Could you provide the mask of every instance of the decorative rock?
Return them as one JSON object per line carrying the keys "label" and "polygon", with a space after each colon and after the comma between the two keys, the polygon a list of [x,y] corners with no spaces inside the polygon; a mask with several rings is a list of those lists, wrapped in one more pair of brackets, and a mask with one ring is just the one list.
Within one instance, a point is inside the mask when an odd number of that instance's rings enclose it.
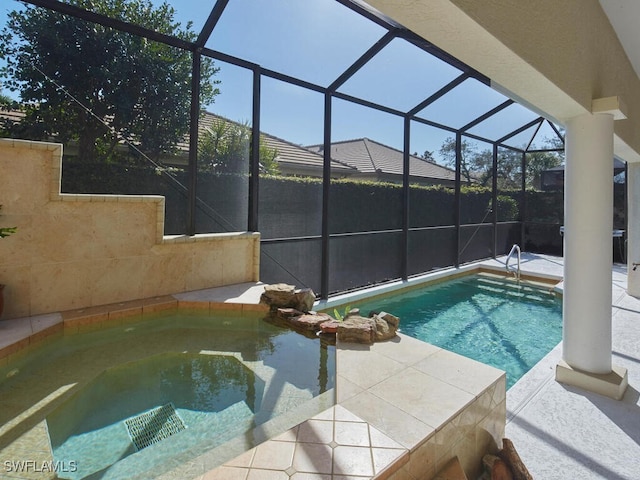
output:
{"label": "decorative rock", "polygon": [[385,312],[370,312],[370,318],[361,317],[359,308],[350,309],[342,321],[334,320],[329,314],[312,312],[312,308],[315,302],[315,293],[309,288],[295,290],[294,286],[282,283],[265,286],[265,290],[259,302],[270,305],[271,314],[268,318],[269,322],[283,326],[288,326],[307,336],[312,336],[318,332],[325,334],[336,334],[336,338],[345,343],[358,343],[369,344],[390,339],[396,336],[400,320],[392,314]]}
{"label": "decorative rock", "polygon": [[308,312],[312,309],[314,304],[316,300],[316,296],[312,289],[308,288],[296,290],[294,294],[295,304],[295,308],[304,312]]}
{"label": "decorative rock", "polygon": [[376,325],[375,320],[362,317],[358,315],[354,315],[347,318],[342,322],[339,322],[337,333],[337,339],[342,342],[349,343],[357,343],[370,344],[374,343],[376,331]]}
{"label": "decorative rock", "polygon": [[319,325],[322,333],[336,333],[341,322],[338,321],[334,319],[331,319]]}
{"label": "decorative rock", "polygon": [[320,326],[323,322],[327,322],[331,318],[326,314],[321,313],[314,315],[305,314],[300,316],[288,318],[287,321],[292,327],[300,330],[311,331],[320,331]]}
{"label": "decorative rock", "polygon": [[385,312],[381,312],[378,314],[374,314],[372,318],[376,325],[375,341],[384,341],[393,338],[397,335],[397,328],[399,324],[399,319],[391,314]]}
{"label": "decorative rock", "polygon": [[291,300],[294,296],[295,286],[282,283],[278,284],[266,285],[264,288],[265,290],[260,299],[260,303],[265,303],[273,307],[286,307],[290,306]]}
{"label": "decorative rock", "polygon": [[383,341],[392,338],[396,335],[395,330],[391,330],[387,322],[375,315],[372,320],[374,321],[376,326],[375,337],[375,341]]}
{"label": "decorative rock", "polygon": [[387,312],[382,312],[376,315],[388,323],[390,327],[398,328],[400,323],[400,319],[397,317]]}
{"label": "decorative rock", "polygon": [[260,303],[269,305],[273,311],[279,308],[294,308],[304,313],[311,310],[316,299],[315,293],[309,288],[296,290],[294,286],[282,283],[264,286],[265,290],[260,299]]}
{"label": "decorative rock", "polygon": [[277,316],[283,319],[287,319],[289,318],[303,315],[304,313],[294,308],[278,308],[277,311]]}

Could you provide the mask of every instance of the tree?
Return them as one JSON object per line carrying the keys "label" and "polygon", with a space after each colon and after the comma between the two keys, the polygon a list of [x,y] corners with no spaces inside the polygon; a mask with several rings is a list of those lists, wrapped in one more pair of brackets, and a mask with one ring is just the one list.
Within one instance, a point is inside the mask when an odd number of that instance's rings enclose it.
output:
{"label": "tree", "polygon": [[560,151],[550,151],[532,152],[527,154],[526,186],[529,188],[539,187],[541,173],[546,170],[560,166],[564,160],[564,141],[560,138],[556,136],[544,140],[543,147],[549,149],[556,149]]}
{"label": "tree", "polygon": [[433,151],[431,151],[425,150],[423,154],[419,155],[418,152],[414,152],[413,155],[414,156],[431,163],[436,163],[435,159],[433,156]]}
{"label": "tree", "polygon": [[[493,156],[492,149],[478,150],[476,146],[463,139],[461,146],[461,175],[469,184],[473,181],[480,185],[487,186],[491,181],[493,169]],[[521,164],[522,156],[521,152],[502,148],[498,152],[497,177],[498,188],[502,190],[507,189],[520,188],[522,175]],[[526,187],[534,186],[542,171],[558,166],[562,163],[562,153],[550,151],[527,152],[527,167],[525,175]],[[455,138],[449,137],[443,143],[439,152],[444,160],[446,165],[455,168],[456,162],[456,145]],[[551,149],[555,148],[562,149],[563,145],[559,138],[545,140],[544,147]]]}
{"label": "tree", "polygon": [[527,154],[526,184],[527,188],[539,188],[540,178],[542,172],[561,165],[563,161],[562,152],[533,152]]}
{"label": "tree", "polygon": [[[478,182],[483,185],[491,178],[492,164],[492,152],[488,149],[482,151],[478,151],[477,147],[466,140],[462,138],[461,147],[461,174],[467,183]],[[448,137],[443,143],[439,152],[446,165],[452,168],[456,168],[456,141],[454,137]]]}
{"label": "tree", "polygon": [[[112,159],[123,137],[155,160],[163,153],[170,152],[189,130],[192,61],[190,52],[41,8],[27,6],[25,10],[11,12],[0,36],[0,55],[7,63],[1,72],[5,86],[20,93],[25,115],[24,120],[15,127],[35,138],[52,138],[63,143],[76,142],[81,160],[92,161],[99,157]],[[165,34],[193,41],[196,37],[189,22],[184,29],[174,20],[175,10],[165,3],[155,8],[150,0],[68,0],[71,4],[111,17],[145,26]],[[201,100],[204,104],[211,103],[218,92],[213,77],[218,70],[211,59],[204,58],[202,63]]]}
{"label": "tree", "polygon": [[[217,173],[227,173],[244,174],[248,172],[248,164],[252,130],[248,122],[237,123],[221,118],[215,118],[212,125],[199,134],[198,151],[199,166],[201,170]],[[259,152],[260,172],[266,174],[278,174],[277,150],[267,146],[261,137],[259,144]]]}
{"label": "tree", "polygon": [[13,104],[13,100],[7,95],[2,93],[0,93],[0,109],[5,109],[11,105]]}
{"label": "tree", "polygon": [[498,152],[497,175],[497,186],[499,190],[520,189],[522,185],[522,154],[521,152],[509,149],[499,149]]}

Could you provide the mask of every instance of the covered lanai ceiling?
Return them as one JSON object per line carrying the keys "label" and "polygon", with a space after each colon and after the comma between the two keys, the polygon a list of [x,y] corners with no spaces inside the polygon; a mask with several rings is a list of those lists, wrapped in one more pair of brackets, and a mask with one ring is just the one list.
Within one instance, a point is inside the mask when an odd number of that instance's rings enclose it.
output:
{"label": "covered lanai ceiling", "polygon": [[614,29],[636,73],[640,76],[640,33],[638,29],[638,21],[640,18],[640,2],[636,1],[622,0],[600,0],[600,4]]}

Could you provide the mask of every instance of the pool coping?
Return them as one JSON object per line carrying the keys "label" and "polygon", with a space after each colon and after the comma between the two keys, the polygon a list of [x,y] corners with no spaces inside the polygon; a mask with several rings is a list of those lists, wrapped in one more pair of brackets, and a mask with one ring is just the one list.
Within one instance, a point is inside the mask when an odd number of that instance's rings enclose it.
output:
{"label": "pool coping", "polygon": [[193,309],[201,311],[243,315],[248,314],[254,315],[268,312],[269,307],[259,303],[259,297],[265,285],[259,282],[251,282],[235,285],[164,296],[159,296],[138,300],[129,301],[20,318],[0,320],[0,367],[13,361],[59,335],[68,335],[106,328],[126,323],[136,322],[160,312],[169,313],[178,309]]}
{"label": "pool coping", "polygon": [[[407,280],[394,281],[362,290],[357,290],[334,296],[326,300],[321,300],[315,303],[315,309],[322,311],[339,307],[364,299],[371,300],[394,294],[401,290],[408,291],[421,288],[438,283],[477,273],[488,273],[510,278],[506,270],[501,265],[485,262],[459,266],[458,268],[449,268],[414,277]],[[562,277],[552,274],[522,271],[519,281],[529,283],[538,286],[545,286],[552,287],[555,293],[562,294]]]}
{"label": "pool coping", "polygon": [[[387,438],[393,450],[396,455],[385,457],[387,462],[376,464],[376,472],[364,478],[386,479],[406,475],[432,475],[452,458],[453,446],[443,447],[452,437],[447,426],[467,416],[466,411],[480,408],[480,413],[474,412],[473,429],[488,421],[503,425],[483,440],[487,447],[495,449],[503,434],[506,416],[506,385],[504,372],[416,340],[423,352],[404,361],[396,361],[403,353],[390,342],[384,342],[365,348],[370,354],[357,353],[357,358],[349,355],[354,345],[339,345],[336,349],[337,363],[336,406],[331,408],[332,414],[325,412],[295,427],[297,433],[306,422],[327,420],[327,415],[331,415],[334,423],[348,417],[351,423],[361,423],[382,434],[379,438]],[[19,358],[54,338],[142,320],[145,316],[178,309],[195,309],[212,313],[251,315],[268,312],[268,306],[258,303],[265,284],[252,282],[242,284],[88,308],[24,318],[0,321],[0,367]],[[420,378],[422,382],[435,382],[442,388],[464,391],[464,400],[455,404],[444,414],[442,423],[434,425],[419,419],[421,412],[396,405],[379,386],[385,382],[392,382],[403,375]],[[316,310],[328,309],[360,299],[389,294],[401,289],[414,288],[477,272],[506,273],[498,266],[482,263],[477,263],[454,268],[442,270],[410,279],[333,297],[327,301],[315,302]],[[440,355],[460,357],[464,369],[483,371],[490,379],[472,392],[465,391],[468,375],[452,380],[438,378],[439,372],[417,367],[421,362],[434,361]],[[362,399],[372,399],[387,404],[402,414],[404,426],[412,432],[419,423],[422,427],[416,437],[406,438],[401,431],[389,431],[385,415],[361,409]],[[370,367],[371,356],[378,358],[382,365],[397,364],[395,371],[384,373],[373,385],[361,384],[353,378],[352,371]],[[252,471],[258,446],[251,455],[219,467],[247,474]],[[523,275],[523,279],[539,279],[555,283],[562,279],[552,275]],[[297,437],[289,431],[267,442],[290,442]],[[399,334],[400,343],[411,343],[415,340]],[[197,478],[205,479],[211,478],[215,470]],[[469,452],[463,460],[469,470]],[[446,363],[459,361],[453,357],[448,357]],[[296,471],[291,465],[288,470],[294,476]],[[356,448],[337,444],[331,447]],[[371,452],[379,446],[369,444]],[[347,409],[337,413],[336,407]],[[434,364],[441,370],[441,361]],[[475,433],[474,444],[479,442]],[[424,463],[425,455],[431,459]],[[350,358],[346,362],[340,358]]]}

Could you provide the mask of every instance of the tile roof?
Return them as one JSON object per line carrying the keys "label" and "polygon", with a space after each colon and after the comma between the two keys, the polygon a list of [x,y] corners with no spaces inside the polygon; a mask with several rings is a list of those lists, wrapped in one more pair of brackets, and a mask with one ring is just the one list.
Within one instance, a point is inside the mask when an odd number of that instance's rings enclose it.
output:
{"label": "tile roof", "polygon": [[[323,161],[323,155],[304,147],[266,133],[261,132],[265,144],[270,148],[278,150],[277,161],[281,164],[293,167],[297,166],[309,169],[316,170],[322,177]],[[200,119],[199,130],[202,131],[208,127],[212,127],[215,121],[222,121],[234,124],[238,126],[242,124],[210,112],[204,112],[204,116]],[[6,119],[13,122],[20,122],[25,116],[24,112],[17,110],[2,110],[0,113],[0,118]],[[347,174],[356,172],[355,168],[337,161],[332,161],[332,171],[335,173]],[[188,133],[176,145],[177,149],[182,152],[188,152],[190,138]]]}
{"label": "tile roof", "polygon": [[[277,159],[279,163],[302,164],[308,166],[314,166],[322,169],[324,161],[323,156],[306,148],[268,134],[262,133],[265,144],[270,148],[276,149],[278,154]],[[331,167],[333,171],[341,171],[346,173],[351,172],[355,172],[356,168],[342,163],[338,161],[332,160]]]}
{"label": "tile roof", "polygon": [[[260,132],[266,146],[277,151],[277,158],[278,163],[292,166],[301,166],[311,168],[316,167],[320,172],[320,177],[323,166],[324,159],[322,154],[305,147],[264,132]],[[239,123],[228,119],[210,112],[206,112],[200,121],[200,128],[201,130],[212,125],[216,120],[228,122],[239,125]],[[351,172],[355,173],[356,169],[352,166],[334,160],[331,165],[332,171],[339,172],[347,174]],[[188,136],[187,138],[186,148],[188,149]]]}
{"label": "tile roof", "polygon": [[[344,174],[382,174],[402,176],[403,168],[403,152],[367,138],[336,142],[332,144],[331,161],[332,172]],[[277,161],[283,166],[303,168],[314,172],[317,176],[321,176],[323,165],[322,145],[302,146],[263,132],[262,133],[263,142],[269,147],[277,150]],[[410,159],[410,176],[450,182],[455,181],[455,171],[437,164],[426,161],[411,154]],[[210,112],[205,112],[200,121],[200,130],[211,126],[217,121],[229,122],[238,125],[242,124]],[[25,113],[13,111],[2,111],[0,116],[19,122]],[[189,135],[187,134],[177,146],[179,150],[187,152],[189,147]]]}

